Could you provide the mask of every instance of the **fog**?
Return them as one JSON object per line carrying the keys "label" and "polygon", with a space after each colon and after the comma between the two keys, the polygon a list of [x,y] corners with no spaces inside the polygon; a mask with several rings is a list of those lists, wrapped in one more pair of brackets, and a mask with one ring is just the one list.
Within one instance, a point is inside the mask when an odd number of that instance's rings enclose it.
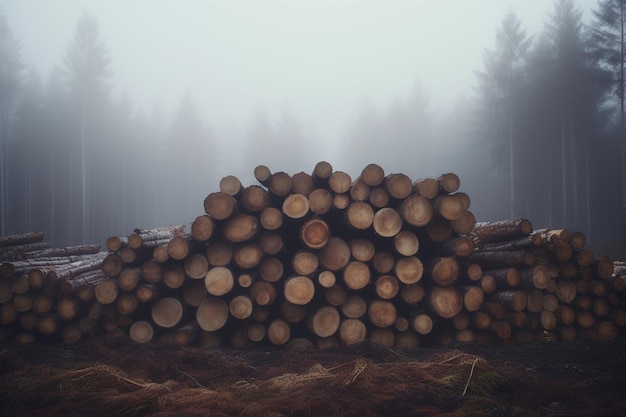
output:
{"label": "fog", "polygon": [[[134,229],[189,222],[201,213],[204,196],[216,190],[222,176],[237,175],[246,186],[254,183],[253,167],[266,164],[272,171],[311,172],[317,161],[325,160],[356,178],[366,163],[378,163],[388,172],[402,172],[415,179],[455,171],[461,178],[462,190],[472,197],[472,210],[480,221],[527,215],[536,227],[565,227],[582,231],[598,243],[621,241],[620,178],[608,184],[602,179],[621,175],[614,139],[605,139],[601,154],[610,156],[602,162],[587,146],[615,133],[595,127],[615,122],[609,86],[597,87],[597,95],[585,98],[588,109],[607,108],[598,118],[568,132],[547,124],[540,132],[528,128],[538,121],[499,102],[488,112],[488,82],[479,73],[500,74],[485,61],[500,52],[497,35],[508,13],[513,13],[528,39],[528,56],[523,58],[525,87],[531,84],[543,48],[560,49],[558,27],[564,30],[568,17],[557,11],[569,4],[580,24],[573,36],[585,38],[599,3],[594,0],[560,1],[533,0],[417,1],[191,1],[1,0],[0,9],[13,42],[19,46],[19,90],[3,104],[3,233],[42,229],[58,244],[101,243],[109,234],[126,235]],[[94,90],[80,89],[69,52],[76,47],[82,19],[85,27],[95,27],[103,68],[94,68]],[[68,149],[49,164],[39,164],[32,147],[43,134],[50,149]],[[40,121],[59,111],[56,134],[46,122],[34,123],[28,104],[43,111]],[[520,125],[509,124],[510,142],[500,123],[512,114],[520,114]],[[68,227],[60,199],[82,223]],[[551,161],[561,164],[549,173],[531,169],[537,164],[550,165]],[[520,155],[512,158],[501,143],[515,143]],[[538,107],[527,103],[547,100],[529,94],[519,106]],[[42,219],[36,204],[47,205],[47,219]],[[581,120],[572,109],[562,120]],[[538,138],[555,137],[553,148]],[[592,208],[598,195],[612,194]],[[536,182],[549,184],[544,189],[531,189]],[[565,107],[551,102],[550,109],[557,111]]]}

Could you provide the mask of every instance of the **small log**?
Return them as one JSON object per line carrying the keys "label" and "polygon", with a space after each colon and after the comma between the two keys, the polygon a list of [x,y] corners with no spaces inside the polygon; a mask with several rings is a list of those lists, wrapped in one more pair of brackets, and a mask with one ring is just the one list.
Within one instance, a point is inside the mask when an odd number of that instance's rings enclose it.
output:
{"label": "small log", "polygon": [[350,175],[342,171],[334,171],[331,175],[328,180],[328,186],[331,191],[336,194],[342,194],[347,193],[350,189],[352,182]]}
{"label": "small log", "polygon": [[267,337],[270,342],[275,345],[280,346],[286,344],[290,340],[291,336],[291,330],[289,324],[283,320],[276,319],[270,323],[267,329]]}
{"label": "small log", "polygon": [[317,280],[318,278],[318,283],[324,288],[329,288],[335,285],[336,283],[336,277],[334,273],[330,271],[321,271],[318,275]]}
{"label": "small log", "polygon": [[357,295],[351,295],[346,297],[341,305],[341,310],[342,314],[348,318],[358,319],[362,317],[367,311],[367,304],[363,298]]}
{"label": "small log", "polygon": [[402,285],[400,289],[400,296],[402,300],[406,303],[410,305],[416,305],[421,302],[425,295],[425,290],[421,284],[410,284],[406,285]]}
{"label": "small log", "polygon": [[102,272],[108,277],[111,278],[117,277],[117,276],[122,270],[124,266],[121,258],[118,254],[112,253],[106,256],[102,262],[101,267]]}
{"label": "small log", "polygon": [[278,209],[274,207],[268,207],[262,210],[259,218],[262,228],[266,230],[277,230],[282,226],[283,222],[283,217],[282,212]]}
{"label": "small log", "polygon": [[234,286],[234,275],[230,268],[222,267],[214,267],[208,271],[204,279],[206,289],[209,294],[216,296],[222,296],[230,292]]}
{"label": "small log", "polygon": [[218,221],[225,220],[235,213],[237,208],[237,202],[231,195],[221,192],[214,192],[207,196],[204,201],[204,209],[206,214]]}
{"label": "small log", "polygon": [[285,281],[284,286],[284,295],[287,300],[293,304],[300,305],[306,305],[312,300],[315,293],[315,286],[313,282],[309,277],[303,276],[292,276]]}
{"label": "small log", "polygon": [[451,173],[445,173],[436,178],[437,183],[440,191],[446,193],[453,193],[457,191],[460,187],[460,180],[457,174]]}
{"label": "small log", "polygon": [[[417,236],[412,232],[407,230],[403,230],[394,236],[394,248],[399,255],[408,256],[413,256],[418,252],[419,248],[419,240]],[[372,257],[374,252],[372,250]]]}
{"label": "small log", "polygon": [[432,203],[434,211],[442,217],[447,220],[451,221],[460,219],[462,215],[465,210],[465,205],[462,199],[455,195],[451,195],[443,194],[445,195],[440,195],[434,199]]}
{"label": "small log", "polygon": [[259,242],[262,248],[264,253],[271,256],[279,254],[285,247],[280,233],[276,232],[264,231],[266,232],[262,232],[259,238]]}
{"label": "small log", "polygon": [[315,310],[315,311],[310,317],[308,323],[310,331],[318,337],[329,337],[333,335],[338,331],[340,324],[340,316],[336,308],[332,306],[323,306]]}
{"label": "small log", "polygon": [[388,273],[394,269],[395,263],[395,258],[390,252],[379,250],[375,254],[370,263],[374,270],[382,274]]}
{"label": "small log", "polygon": [[113,303],[116,299],[118,294],[118,290],[117,281],[113,280],[106,280],[96,285],[95,292],[95,297],[99,304],[105,305]]}
{"label": "small log", "polygon": [[378,300],[378,299],[369,303],[368,308],[368,316],[371,322],[376,326],[382,328],[393,326],[395,322],[397,315],[397,311],[395,306],[392,302],[385,300]]}
{"label": "small log", "polygon": [[481,308],[484,300],[484,291],[480,287],[476,286],[465,286],[461,288],[463,295],[463,304],[465,308],[468,312],[472,312],[476,311]]}
{"label": "small log", "polygon": [[250,288],[249,295],[258,305],[263,306],[268,306],[274,303],[276,296],[276,289],[271,283],[263,281],[255,281]]}
{"label": "small log", "polygon": [[346,266],[350,259],[350,248],[344,240],[337,237],[330,237],[325,246],[320,249],[318,253],[319,262],[326,269],[334,272],[340,270]]}
{"label": "small log", "polygon": [[206,296],[196,310],[196,320],[203,331],[213,332],[223,328],[228,319],[229,313],[229,306],[225,301],[217,297]]}
{"label": "small log", "polygon": [[435,198],[439,193],[439,184],[435,178],[422,178],[424,179],[419,179],[414,182],[414,186],[417,193],[430,200]]}
{"label": "small log", "polygon": [[266,209],[270,207],[270,196],[268,191],[262,187],[257,185],[250,185],[244,189],[241,198],[241,202],[244,209],[250,212],[255,213],[262,212]]}
{"label": "small log", "polygon": [[153,284],[142,284],[136,288],[135,292],[135,296],[138,302],[143,303],[148,303],[157,300],[161,294],[160,287]]}
{"label": "small log", "polygon": [[356,230],[365,230],[372,226],[374,218],[374,211],[371,205],[363,201],[356,201],[350,204],[345,213],[345,223]]}
{"label": "small log", "polygon": [[458,234],[463,235],[469,235],[474,228],[476,223],[476,219],[473,213],[469,210],[465,210],[459,218],[454,220],[450,220],[450,225],[453,231]]}
{"label": "small log", "polygon": [[371,163],[364,167],[360,175],[359,179],[369,186],[374,187],[378,186],[382,184],[385,178],[384,171],[382,167],[374,163]]}
{"label": "small log", "polygon": [[426,236],[433,242],[438,243],[442,243],[452,238],[453,232],[451,226],[450,221],[441,217],[433,217],[425,226]]}
{"label": "small log", "polygon": [[307,306],[303,305],[299,305],[293,304],[288,301],[284,301],[281,305],[281,309],[280,310],[281,314],[281,318],[285,320],[290,323],[297,323],[301,322],[306,318],[308,311]]}
{"label": "small log", "polygon": [[350,261],[345,267],[343,271],[343,281],[346,287],[353,290],[358,290],[366,287],[370,282],[371,275],[369,267],[367,264],[359,261]]}
{"label": "small log", "polygon": [[249,296],[245,295],[239,295],[230,300],[229,305],[229,311],[231,315],[237,319],[243,320],[246,319],[252,315],[253,307],[252,300]]}
{"label": "small log", "polygon": [[169,297],[164,297],[159,299],[152,305],[151,312],[151,317],[155,324],[164,328],[171,328],[177,325],[182,318],[184,310],[181,302],[177,298]]}
{"label": "small log", "polygon": [[276,172],[271,175],[267,184],[268,190],[270,194],[279,197],[284,197],[291,193],[292,186],[292,182],[291,178],[287,173],[283,172]]}
{"label": "small log", "polygon": [[249,269],[258,266],[264,254],[263,250],[261,246],[258,242],[253,241],[249,242],[235,246],[233,253],[233,260],[237,266],[243,269]]}
{"label": "small log", "polygon": [[325,214],[329,212],[333,205],[333,197],[331,193],[326,189],[322,188],[317,188],[311,192],[308,196],[309,204],[309,210],[313,213],[317,215],[321,215]]}
{"label": "small log", "polygon": [[330,237],[330,232],[328,224],[324,221],[318,218],[314,218],[305,222],[300,229],[300,233],[299,236],[301,241],[309,248],[314,249],[318,249],[322,248],[327,244]]}
{"label": "small log", "polygon": [[143,263],[141,267],[141,273],[143,281],[149,283],[157,283],[162,281],[163,275],[163,268],[161,264],[152,260],[148,260]]}
{"label": "small log", "polygon": [[365,340],[367,333],[367,329],[365,325],[361,320],[357,319],[346,319],[341,322],[339,329],[339,337],[342,343],[349,346],[354,345],[361,342]]}
{"label": "small log", "polygon": [[122,293],[118,295],[116,302],[116,308],[118,313],[122,315],[130,315],[134,313],[137,309],[139,303],[137,297],[132,294],[126,293]]}
{"label": "small log", "polygon": [[413,320],[412,326],[415,331],[421,335],[425,335],[431,333],[433,326],[433,320],[429,315],[425,314],[418,314]]}
{"label": "small log", "polygon": [[375,290],[378,297],[384,300],[389,300],[395,297],[398,293],[400,288],[400,284],[397,278],[391,275],[382,275],[376,279],[375,284]]}
{"label": "small log", "polygon": [[380,209],[374,214],[372,223],[374,231],[380,236],[387,238],[396,236],[401,230],[403,223],[400,214],[394,209],[390,207],[385,207]]}
{"label": "small log", "polygon": [[206,249],[206,256],[208,261],[210,265],[214,267],[221,266],[225,266],[229,264],[232,260],[234,249],[234,245],[230,242],[222,240],[215,240],[210,242]]}
{"label": "small log", "polygon": [[387,207],[389,203],[390,198],[388,192],[382,187],[374,187],[370,189],[369,202],[373,208],[380,208]]}
{"label": "small log", "polygon": [[359,178],[352,183],[349,191],[350,197],[353,201],[364,201],[368,199],[370,192],[370,187],[363,181]]}
{"label": "small log", "polygon": [[391,197],[397,200],[402,200],[409,196],[413,190],[413,184],[411,180],[407,175],[401,173],[397,173],[388,175],[384,180],[384,187]]}
{"label": "small log", "polygon": [[331,305],[336,306],[334,307],[340,306],[346,301],[347,295],[345,287],[342,285],[336,284],[331,287],[325,289],[324,294],[325,300]]}
{"label": "small log", "polygon": [[175,260],[182,260],[186,258],[190,251],[190,247],[189,242],[187,237],[182,237],[178,236],[171,239],[167,245],[167,250],[169,257]]}
{"label": "small log", "polygon": [[463,298],[457,287],[443,287],[435,286],[430,290],[429,300],[430,306],[437,315],[444,318],[451,318],[460,313],[463,307]]}
{"label": "small log", "polygon": [[438,286],[448,286],[454,284],[457,280],[460,274],[460,267],[455,257],[447,256],[449,257],[440,257],[433,259],[430,263],[430,268],[429,268],[431,280]]}
{"label": "small log", "polygon": [[192,224],[191,231],[191,235],[194,240],[198,242],[205,242],[209,240],[213,235],[214,225],[212,219],[207,215],[203,215],[196,217]]}
{"label": "small log", "polygon": [[219,183],[219,188],[221,192],[225,193],[234,197],[240,195],[243,189],[242,183],[235,175],[229,175],[222,178]]}
{"label": "small log", "polygon": [[297,194],[301,194],[307,196],[315,189],[315,185],[313,179],[311,175],[304,172],[298,172],[291,177],[292,183],[292,191]]}
{"label": "small log", "polygon": [[[282,279],[284,272],[284,267],[282,262],[279,258],[275,257],[265,257],[260,263],[258,269],[259,276],[264,280],[270,282],[276,282]],[[300,275],[306,275],[305,273]]]}
{"label": "small log", "polygon": [[192,254],[186,258],[183,265],[184,267],[184,273],[188,276],[193,279],[201,279],[205,277],[208,271],[209,267],[209,263],[207,259],[204,255],[200,254]]}
{"label": "small log", "polygon": [[400,214],[403,220],[410,225],[415,226],[423,226],[429,223],[433,217],[434,213],[433,207],[430,201],[424,197],[418,194],[413,194],[405,199],[400,206]]}
{"label": "small log", "polygon": [[225,224],[222,231],[222,234],[225,239],[231,242],[237,243],[249,240],[256,236],[259,230],[260,226],[258,219],[254,216],[243,214],[236,214],[229,219]]}
{"label": "small log", "polygon": [[406,257],[399,257],[395,264],[394,272],[399,281],[405,284],[414,284],[420,281],[424,272],[424,267],[422,261],[416,256],[410,256]]}
{"label": "small log", "polygon": [[318,269],[319,265],[319,260],[317,254],[311,251],[307,250],[298,250],[292,258],[291,265],[294,272],[299,275],[310,275]]}
{"label": "small log", "polygon": [[[162,279],[162,283],[168,288],[175,289],[180,288],[184,283],[186,278],[185,267],[178,264],[166,264],[163,269]],[[198,271],[195,271],[194,276],[200,275]],[[205,276],[201,276],[199,279],[203,278]],[[204,271],[208,271],[208,267],[207,269]]]}
{"label": "small log", "polygon": [[284,215],[292,219],[300,219],[307,215],[309,211],[309,202],[307,196],[300,194],[291,194],[284,199],[282,207],[282,211]]}
{"label": "small log", "polygon": [[269,168],[267,166],[263,165],[259,165],[254,168],[253,173],[254,176],[256,180],[260,183],[264,185],[267,185],[271,176],[271,172]]}

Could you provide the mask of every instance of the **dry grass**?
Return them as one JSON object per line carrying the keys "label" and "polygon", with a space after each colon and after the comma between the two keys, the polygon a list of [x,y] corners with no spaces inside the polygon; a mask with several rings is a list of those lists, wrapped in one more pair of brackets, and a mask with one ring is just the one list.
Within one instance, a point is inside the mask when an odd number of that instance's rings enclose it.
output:
{"label": "dry grass", "polygon": [[[555,416],[620,415],[626,408],[626,399],[602,389],[612,383],[622,384],[623,380],[604,380],[601,375],[584,375],[584,365],[596,356],[581,345],[569,368],[554,358],[551,367],[541,371],[547,357],[562,357],[563,352],[550,352],[545,349],[558,350],[560,345],[529,345],[524,352],[504,347],[494,351],[470,351],[466,348],[434,350],[422,349],[400,352],[369,345],[329,351],[307,350],[271,350],[263,351],[207,350],[164,345],[90,344],[27,347],[7,344],[0,347],[0,414],[4,416],[217,416],[337,416]],[[623,342],[615,342],[615,348],[623,363],[626,350]]]}

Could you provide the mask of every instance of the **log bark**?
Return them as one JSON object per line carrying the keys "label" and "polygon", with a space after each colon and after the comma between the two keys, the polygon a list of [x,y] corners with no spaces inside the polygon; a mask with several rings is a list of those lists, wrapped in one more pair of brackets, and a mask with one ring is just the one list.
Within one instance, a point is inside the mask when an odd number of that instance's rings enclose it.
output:
{"label": "log bark", "polygon": [[4,247],[20,245],[32,243],[41,242],[44,238],[44,232],[30,232],[28,233],[24,233],[16,234],[5,236],[0,236],[0,247]]}
{"label": "log bark", "polygon": [[481,244],[484,244],[493,242],[510,240],[524,237],[532,233],[532,226],[529,220],[524,218],[518,218],[514,219],[510,219],[490,222],[477,222],[472,232],[475,235],[480,239]]}
{"label": "log bark", "polygon": [[535,254],[528,250],[522,250],[520,251],[476,251],[466,257],[466,260],[470,262],[480,264],[485,269],[498,269],[514,267],[522,268],[528,268],[534,266],[536,262]]}

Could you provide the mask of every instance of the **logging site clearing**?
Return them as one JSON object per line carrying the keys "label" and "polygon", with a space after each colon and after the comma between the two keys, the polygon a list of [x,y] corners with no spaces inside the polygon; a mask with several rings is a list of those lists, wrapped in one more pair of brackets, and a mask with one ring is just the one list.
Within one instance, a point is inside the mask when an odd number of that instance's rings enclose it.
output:
{"label": "logging site clearing", "polygon": [[309,173],[274,172],[261,164],[253,170],[258,184],[245,185],[235,176],[222,177],[218,190],[207,195],[196,218],[185,224],[133,230],[125,236],[111,236],[104,244],[54,248],[44,243],[44,232],[33,232],[0,237],[0,410],[3,415],[206,416],[580,416],[625,415],[626,315],[626,264],[588,250],[584,233],[564,229],[534,228],[531,219],[519,218],[479,222],[472,213],[470,196],[460,190],[461,181],[454,172],[417,180],[400,173],[386,174],[381,166],[369,163],[356,179],[322,161]]}

